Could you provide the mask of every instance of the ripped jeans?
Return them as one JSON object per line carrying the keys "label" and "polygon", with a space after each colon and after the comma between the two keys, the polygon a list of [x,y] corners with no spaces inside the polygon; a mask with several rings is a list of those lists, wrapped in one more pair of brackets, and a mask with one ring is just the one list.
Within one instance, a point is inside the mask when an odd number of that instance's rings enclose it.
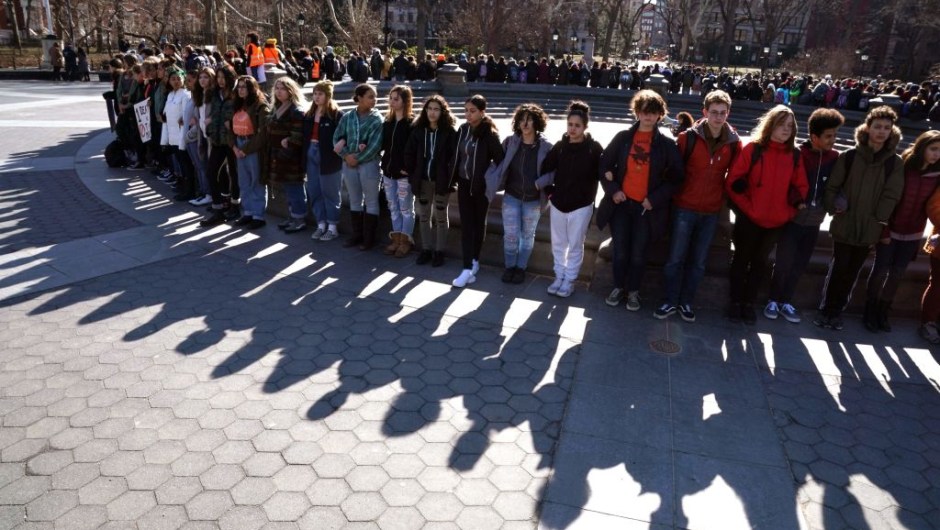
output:
{"label": "ripped jeans", "polygon": [[517,267],[524,270],[526,267],[534,246],[535,235],[541,213],[540,200],[524,201],[507,194],[503,196],[502,211],[504,238],[505,268]]}
{"label": "ripped jeans", "polygon": [[415,205],[419,226],[422,250],[430,250],[443,251],[446,247],[449,221],[448,212],[449,194],[435,194],[435,183],[428,181],[423,181],[417,195],[417,201]]}
{"label": "ripped jeans", "polygon": [[415,212],[414,197],[408,178],[394,179],[387,177],[382,177],[383,184],[391,219],[391,228],[393,232],[399,232],[411,237],[414,228],[415,220]]}

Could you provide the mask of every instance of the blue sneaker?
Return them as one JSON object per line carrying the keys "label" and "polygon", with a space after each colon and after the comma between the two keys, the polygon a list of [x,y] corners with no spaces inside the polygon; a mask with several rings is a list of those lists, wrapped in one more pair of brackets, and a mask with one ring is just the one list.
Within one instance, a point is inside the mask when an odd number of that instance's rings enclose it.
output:
{"label": "blue sneaker", "polygon": [[788,303],[780,305],[779,312],[788,322],[793,323],[801,323],[801,318],[797,309]]}
{"label": "blue sneaker", "polygon": [[775,301],[771,300],[764,308],[763,313],[765,317],[771,320],[776,320],[779,315],[779,310],[778,305]]}

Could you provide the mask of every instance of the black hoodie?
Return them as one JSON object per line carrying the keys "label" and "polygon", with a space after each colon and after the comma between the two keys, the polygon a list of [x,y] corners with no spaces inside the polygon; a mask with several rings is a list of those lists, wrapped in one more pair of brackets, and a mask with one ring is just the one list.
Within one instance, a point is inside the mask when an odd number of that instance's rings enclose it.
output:
{"label": "black hoodie", "polygon": [[[545,189],[553,206],[562,212],[567,213],[594,204],[597,193],[600,158],[604,148],[588,134],[582,142],[570,143],[567,134],[551,148],[543,163],[540,172],[542,176],[537,182],[539,189]],[[550,177],[554,171],[554,178]],[[551,189],[545,188],[551,185]]]}

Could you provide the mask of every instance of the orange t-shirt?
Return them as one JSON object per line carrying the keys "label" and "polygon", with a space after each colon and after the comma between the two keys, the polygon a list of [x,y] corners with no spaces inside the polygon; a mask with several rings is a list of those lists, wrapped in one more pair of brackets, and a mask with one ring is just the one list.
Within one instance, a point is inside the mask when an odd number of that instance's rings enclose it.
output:
{"label": "orange t-shirt", "polygon": [[243,110],[235,113],[232,119],[232,130],[235,135],[238,136],[244,137],[253,135],[255,131],[251,121],[250,117],[246,111]]}
{"label": "orange t-shirt", "polygon": [[637,202],[641,202],[647,198],[650,167],[650,150],[653,131],[645,132],[638,130],[634,136],[630,154],[627,158],[627,164],[622,184],[622,190],[626,197]]}

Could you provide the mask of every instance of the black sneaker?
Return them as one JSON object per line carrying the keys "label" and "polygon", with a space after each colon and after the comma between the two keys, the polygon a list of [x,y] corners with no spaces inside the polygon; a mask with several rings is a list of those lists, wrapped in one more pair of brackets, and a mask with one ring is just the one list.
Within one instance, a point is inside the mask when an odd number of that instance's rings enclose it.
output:
{"label": "black sneaker", "polygon": [[241,208],[237,205],[232,205],[226,210],[224,215],[227,221],[232,221],[241,218]]}
{"label": "black sneaker", "polygon": [[677,312],[676,306],[666,303],[657,308],[654,312],[653,316],[658,319],[665,319],[671,316]]}
{"label": "black sneaker", "polygon": [[432,267],[438,267],[443,266],[444,262],[444,251],[432,251],[432,258],[431,263]]}
{"label": "black sneaker", "polygon": [[266,226],[266,221],[262,219],[254,219],[253,217],[247,225],[246,228],[250,230],[254,230],[259,229]]}
{"label": "black sneaker", "polygon": [[678,311],[682,319],[686,322],[690,323],[695,322],[696,318],[695,314],[690,304],[684,304],[679,306],[678,307]]}
{"label": "black sneaker", "polygon": [[842,318],[839,316],[834,316],[829,319],[829,327],[834,330],[838,331],[843,329],[844,325]]}
{"label": "black sneaker", "polygon": [[744,323],[748,325],[755,325],[757,316],[753,305],[749,304],[742,304],[741,309],[741,318]]}
{"label": "black sneaker", "polygon": [[416,265],[424,265],[432,261],[432,251],[428,249],[423,249],[419,254],[416,260]]}
{"label": "black sneaker", "polygon": [[252,217],[248,216],[243,216],[234,221],[233,225],[237,226],[241,226],[248,225],[253,220]]}
{"label": "black sneaker", "polygon": [[821,311],[817,313],[817,314],[813,321],[814,325],[815,325],[821,328],[830,328],[831,326],[830,317]]}
{"label": "black sneaker", "polygon": [[282,229],[282,230],[286,228],[292,224],[293,222],[293,218],[289,218],[277,224],[277,228]]}
{"label": "black sneaker", "polygon": [[204,227],[208,227],[215,226],[221,224],[225,221],[225,216],[222,210],[214,210],[211,212],[200,221],[200,226]]}
{"label": "black sneaker", "polygon": [[741,322],[742,318],[742,305],[738,303],[732,302],[729,306],[727,312],[727,318],[732,322],[736,323]]}
{"label": "black sneaker", "polygon": [[525,282],[526,277],[525,273],[525,269],[516,267],[514,271],[512,276],[511,283],[516,284],[521,284]]}

